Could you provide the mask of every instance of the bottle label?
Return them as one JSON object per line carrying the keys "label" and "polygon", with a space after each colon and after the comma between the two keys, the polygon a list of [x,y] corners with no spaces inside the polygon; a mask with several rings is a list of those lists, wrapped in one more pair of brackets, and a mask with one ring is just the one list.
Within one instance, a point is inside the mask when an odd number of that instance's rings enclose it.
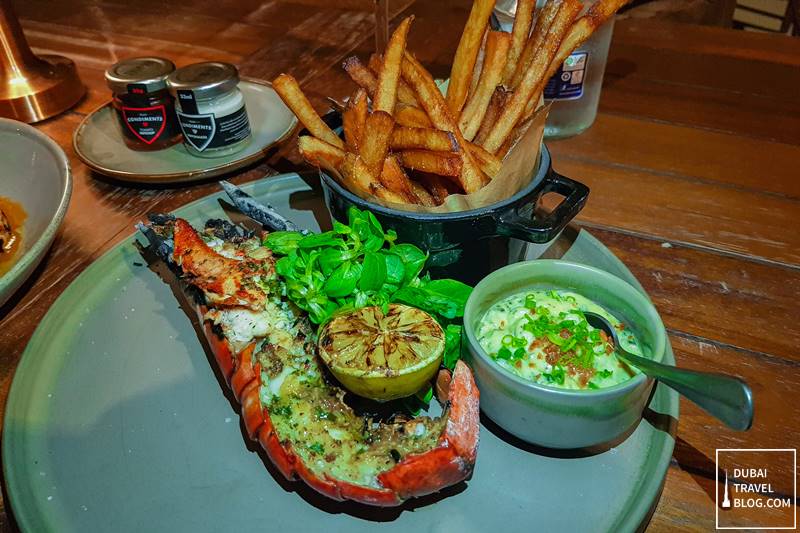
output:
{"label": "bottle label", "polygon": [[166,110],[164,105],[149,107],[122,107],[121,109],[123,120],[128,129],[137,138],[146,144],[151,144],[157,140],[165,130],[167,123],[167,119]]}
{"label": "bottle label", "polygon": [[564,62],[553,76],[547,83],[544,89],[544,98],[547,100],[570,100],[579,99],[583,94],[583,88],[588,60],[588,52],[581,51],[572,53]]}
{"label": "bottle label", "polygon": [[237,111],[222,117],[217,117],[213,114],[187,114],[179,111],[177,112],[185,140],[193,147],[201,152],[207,149],[221,148],[235,143],[246,138],[250,135],[250,127],[245,107],[244,106]]}

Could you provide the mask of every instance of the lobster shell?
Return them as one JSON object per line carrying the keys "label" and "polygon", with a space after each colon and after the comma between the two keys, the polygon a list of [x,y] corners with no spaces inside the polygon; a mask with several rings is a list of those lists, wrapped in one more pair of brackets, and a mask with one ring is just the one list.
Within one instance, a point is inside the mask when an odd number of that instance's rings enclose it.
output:
{"label": "lobster shell", "polygon": [[350,500],[368,505],[389,507],[400,505],[404,500],[433,493],[470,477],[475,463],[479,437],[479,394],[471,370],[464,362],[458,361],[450,378],[447,398],[450,407],[445,428],[435,447],[423,453],[408,455],[389,470],[376,476],[382,488],[358,485],[326,475],[321,477],[313,472],[293,450],[290,441],[281,441],[274,429],[268,410],[260,401],[261,372],[259,363],[252,364],[255,344],[249,345],[235,357],[228,341],[212,331],[211,324],[203,319],[207,310],[206,306],[197,306],[197,313],[219,368],[241,407],[241,414],[248,436],[260,444],[279,471],[289,480],[301,479],[313,489],[330,498],[339,501]]}

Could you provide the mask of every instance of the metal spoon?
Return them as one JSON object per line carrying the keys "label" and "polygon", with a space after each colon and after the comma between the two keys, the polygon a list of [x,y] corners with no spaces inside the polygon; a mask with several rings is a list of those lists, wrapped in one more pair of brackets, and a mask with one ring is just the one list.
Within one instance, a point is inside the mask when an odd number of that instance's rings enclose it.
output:
{"label": "metal spoon", "polygon": [[733,429],[743,431],[751,428],[753,417],[753,403],[751,388],[741,379],[721,374],[693,371],[659,363],[626,351],[620,344],[616,329],[602,316],[595,313],[583,311],[588,323],[595,328],[602,330],[613,340],[617,357],[648,375],[669,386]]}

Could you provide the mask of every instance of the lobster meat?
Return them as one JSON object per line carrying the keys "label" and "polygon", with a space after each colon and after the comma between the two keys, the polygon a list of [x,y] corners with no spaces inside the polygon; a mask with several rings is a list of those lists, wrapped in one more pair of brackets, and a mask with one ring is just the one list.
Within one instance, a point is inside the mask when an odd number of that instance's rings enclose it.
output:
{"label": "lobster meat", "polygon": [[[375,506],[396,506],[410,498],[430,494],[469,478],[476,460],[479,428],[479,394],[469,367],[459,360],[452,374],[442,369],[436,383],[438,392],[444,399],[441,417],[377,417],[335,381],[316,353],[315,332],[305,314],[285,298],[270,250],[262,246],[260,237],[226,221],[208,221],[204,230],[196,231],[187,221],[167,215],[153,215],[149,224],[137,225],[150,242],[150,248],[176,271],[196,303],[196,312],[217,365],[241,407],[241,416],[249,438],[259,443],[279,471],[289,480],[300,479],[323,495],[338,501],[349,500]],[[270,217],[249,216],[280,230],[282,217],[269,208],[256,205],[256,211],[266,211]],[[244,192],[234,190],[240,201]]]}

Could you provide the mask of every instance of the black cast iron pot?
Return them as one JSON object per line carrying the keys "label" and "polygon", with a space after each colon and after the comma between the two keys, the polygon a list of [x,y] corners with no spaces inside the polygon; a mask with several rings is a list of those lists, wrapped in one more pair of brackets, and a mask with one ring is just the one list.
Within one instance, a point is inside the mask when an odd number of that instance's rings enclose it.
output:
{"label": "black cast iron pot", "polygon": [[[447,214],[431,214],[396,210],[366,201],[347,190],[327,174],[321,173],[321,180],[326,204],[333,218],[342,221],[347,221],[347,211],[350,206],[371,210],[385,229],[392,229],[398,233],[398,242],[413,243],[430,254],[427,267],[435,278],[449,277],[473,284],[495,269],[521,259],[518,244],[514,240],[542,244],[552,241],[583,207],[589,194],[589,187],[552,171],[550,153],[543,144],[538,169],[534,178],[527,187],[508,199],[483,208]],[[541,196],[550,191],[565,197],[549,214],[539,215],[534,210]]]}

